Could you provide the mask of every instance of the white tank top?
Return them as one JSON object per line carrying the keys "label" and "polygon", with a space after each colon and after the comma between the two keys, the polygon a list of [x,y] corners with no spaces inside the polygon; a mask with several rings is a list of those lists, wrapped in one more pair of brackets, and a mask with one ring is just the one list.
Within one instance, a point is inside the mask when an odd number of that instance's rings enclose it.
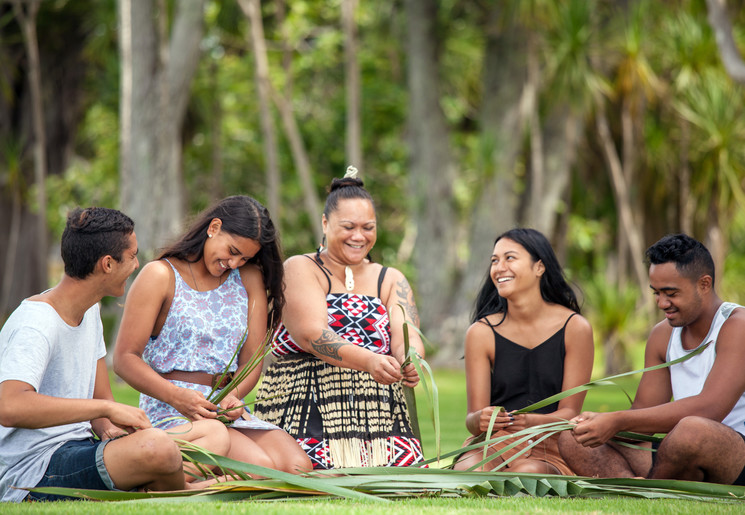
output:
{"label": "white tank top", "polygon": [[[670,369],[673,398],[677,400],[697,395],[702,391],[705,382],[713,366],[716,356],[716,343],[720,329],[735,308],[743,307],[733,303],[725,302],[720,306],[715,315],[706,338],[696,349],[688,350],[683,348],[681,338],[682,328],[678,327],[673,328],[668,344],[667,353],[667,361],[675,360],[689,354],[709,342],[712,342],[703,352],[683,362],[671,366]],[[745,393],[743,393],[732,410],[724,419],[722,423],[745,435]]]}

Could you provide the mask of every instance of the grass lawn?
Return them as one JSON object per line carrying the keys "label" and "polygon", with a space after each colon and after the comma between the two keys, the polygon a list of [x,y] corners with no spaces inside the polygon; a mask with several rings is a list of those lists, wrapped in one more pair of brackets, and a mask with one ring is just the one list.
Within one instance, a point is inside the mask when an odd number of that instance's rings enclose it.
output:
{"label": "grass lawn", "polygon": [[[183,515],[206,512],[275,514],[300,513],[307,515],[345,514],[388,515],[393,512],[397,514],[418,514],[424,511],[431,514],[456,513],[460,514],[503,513],[584,513],[588,514],[607,513],[685,514],[714,513],[745,513],[745,503],[730,504],[693,501],[656,500],[625,498],[575,499],[526,497],[496,498],[446,498],[428,497],[402,500],[384,504],[374,504],[341,500],[306,500],[273,502],[259,501],[204,503],[193,498],[187,501],[143,501],[119,503],[76,502],[72,503],[26,503],[19,505],[0,505],[0,512],[9,514],[24,513],[70,513],[74,508],[75,514],[174,514]],[[437,370],[436,377],[439,399],[443,451],[453,450],[459,447],[467,435],[464,425],[466,410],[465,380],[463,371]],[[585,405],[586,410],[603,411],[627,408],[629,402],[624,393],[617,388],[603,388],[588,393]],[[435,453],[434,432],[431,421],[430,406],[420,386],[417,390],[417,401],[423,443],[426,457],[433,457]],[[137,405],[137,393],[117,379],[112,379],[115,399],[130,404]],[[638,381],[638,377],[625,380],[622,385],[632,397]]]}

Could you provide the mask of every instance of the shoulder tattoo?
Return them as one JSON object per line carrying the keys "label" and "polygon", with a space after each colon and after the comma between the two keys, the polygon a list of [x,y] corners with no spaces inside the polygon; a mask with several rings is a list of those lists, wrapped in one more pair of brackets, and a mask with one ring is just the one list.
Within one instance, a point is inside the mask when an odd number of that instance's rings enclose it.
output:
{"label": "shoulder tattoo", "polygon": [[420,322],[418,311],[414,301],[413,293],[408,283],[405,279],[403,279],[397,283],[397,288],[396,292],[399,298],[399,302],[404,308],[407,318],[414,324],[418,326]]}
{"label": "shoulder tattoo", "polygon": [[340,337],[334,332],[328,329],[324,329],[320,337],[314,340],[311,340],[310,343],[313,348],[319,355],[326,356],[341,362],[342,360],[339,351],[341,347],[347,345],[347,343],[339,342]]}

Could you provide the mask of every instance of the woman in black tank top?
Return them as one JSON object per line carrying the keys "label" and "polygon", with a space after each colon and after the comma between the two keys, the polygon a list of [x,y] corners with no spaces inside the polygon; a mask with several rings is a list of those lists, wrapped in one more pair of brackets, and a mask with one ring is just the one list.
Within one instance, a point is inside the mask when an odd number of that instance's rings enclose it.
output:
{"label": "woman in black tank top", "polygon": [[[494,411],[498,410],[492,429],[492,437],[505,436],[526,428],[560,420],[569,420],[580,412],[585,393],[574,395],[529,414],[516,414],[512,412],[560,392],[590,381],[594,348],[591,325],[581,315],[575,294],[567,282],[553,250],[544,235],[534,229],[513,229],[499,236],[495,242],[488,273],[476,301],[471,328],[467,330],[465,351],[468,404],[466,427],[473,436],[466,441],[466,446],[484,438]],[[558,454],[557,437],[553,436],[529,449],[507,465],[503,462],[532,444],[530,440],[481,465],[483,449],[468,451],[456,460],[455,469],[503,470],[549,474],[573,474]],[[491,445],[487,456],[515,442],[508,439],[505,443]]]}

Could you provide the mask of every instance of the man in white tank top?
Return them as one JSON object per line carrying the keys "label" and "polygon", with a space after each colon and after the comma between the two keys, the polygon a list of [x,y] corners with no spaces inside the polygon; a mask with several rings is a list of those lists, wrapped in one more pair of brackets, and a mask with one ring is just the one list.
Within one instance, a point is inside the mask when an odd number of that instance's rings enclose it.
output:
{"label": "man in white tank top", "polygon": [[[589,476],[669,478],[730,484],[745,484],[745,376],[745,308],[731,303],[723,303],[714,290],[714,265],[710,253],[701,243],[683,234],[665,236],[647,250],[650,285],[658,306],[667,318],[652,329],[645,349],[645,368],[688,355],[704,346],[704,350],[684,362],[643,374],[631,409],[607,413],[584,412],[574,419],[575,429],[560,436],[559,446],[563,457],[577,474]],[[647,433],[668,433],[654,458],[652,452],[620,446],[610,440],[620,431]]]}

